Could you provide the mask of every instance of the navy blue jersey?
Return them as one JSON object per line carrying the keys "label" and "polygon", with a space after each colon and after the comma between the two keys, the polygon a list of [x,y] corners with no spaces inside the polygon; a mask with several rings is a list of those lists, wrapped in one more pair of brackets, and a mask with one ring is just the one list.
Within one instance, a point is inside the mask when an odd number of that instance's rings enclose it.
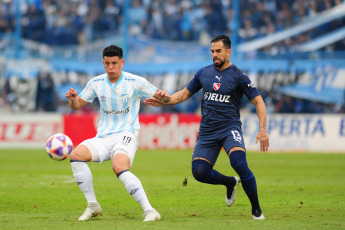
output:
{"label": "navy blue jersey", "polygon": [[200,124],[200,132],[217,132],[217,130],[222,132],[233,127],[241,127],[240,114],[240,105],[243,94],[245,94],[250,101],[260,94],[248,77],[233,64],[228,68],[220,71],[212,64],[201,69],[197,72],[187,87],[188,90],[193,94],[198,92],[202,87],[203,91],[203,99],[201,103],[202,120]]}

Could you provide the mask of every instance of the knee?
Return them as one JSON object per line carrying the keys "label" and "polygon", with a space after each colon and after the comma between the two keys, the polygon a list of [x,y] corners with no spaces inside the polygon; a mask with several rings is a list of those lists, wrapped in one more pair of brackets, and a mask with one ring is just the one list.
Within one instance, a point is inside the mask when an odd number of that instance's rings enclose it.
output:
{"label": "knee", "polygon": [[193,176],[197,181],[202,182],[206,182],[211,178],[212,174],[211,169],[211,165],[207,162],[203,160],[194,160],[192,163],[192,172]]}
{"label": "knee", "polygon": [[92,155],[87,152],[86,152],[79,148],[77,148],[73,150],[70,155],[70,160],[76,160],[85,161],[87,162],[92,160]]}
{"label": "knee", "polygon": [[122,172],[130,169],[130,161],[129,157],[125,154],[115,154],[112,161],[112,168],[114,172],[117,176]]}
{"label": "knee", "polygon": [[116,164],[114,165],[113,163],[112,167],[114,172],[118,177],[120,173],[124,171],[129,170],[129,168],[122,165],[116,165]]}
{"label": "knee", "polygon": [[247,168],[248,166],[247,161],[245,160],[239,159],[235,159],[237,160],[231,160],[230,163],[233,169],[237,172],[243,168]]}
{"label": "knee", "polygon": [[236,151],[238,152],[232,152],[230,155],[230,163],[232,167],[237,173],[240,176],[241,180],[245,180],[251,177],[253,174],[249,168],[246,160],[246,156],[245,152],[241,151]]}
{"label": "knee", "polygon": [[244,151],[236,151],[231,153],[229,159],[230,157],[230,163],[234,170],[237,172],[240,168],[247,167],[246,155]]}

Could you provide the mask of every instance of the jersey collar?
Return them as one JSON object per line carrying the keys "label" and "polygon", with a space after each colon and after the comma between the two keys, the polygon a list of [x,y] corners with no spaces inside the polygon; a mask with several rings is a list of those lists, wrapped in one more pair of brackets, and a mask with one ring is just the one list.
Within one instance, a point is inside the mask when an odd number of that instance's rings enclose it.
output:
{"label": "jersey collar", "polygon": [[216,71],[221,72],[228,70],[228,69],[232,69],[234,65],[233,62],[230,66],[222,70],[219,70],[213,65]]}
{"label": "jersey collar", "polygon": [[112,87],[115,87],[119,84],[120,84],[120,83],[124,77],[124,71],[122,71],[122,74],[120,78],[114,85],[114,86],[112,85],[114,84],[110,83],[107,73],[106,76],[107,84]]}

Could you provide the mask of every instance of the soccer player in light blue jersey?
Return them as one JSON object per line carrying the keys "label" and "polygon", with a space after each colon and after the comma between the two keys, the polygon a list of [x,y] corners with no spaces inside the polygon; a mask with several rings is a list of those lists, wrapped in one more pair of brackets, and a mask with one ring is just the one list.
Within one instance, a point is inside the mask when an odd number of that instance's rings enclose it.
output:
{"label": "soccer player in light blue jersey", "polygon": [[[194,178],[200,182],[226,186],[226,205],[230,207],[234,203],[236,195],[236,189],[240,181],[245,192],[251,202],[253,219],[265,219],[259,204],[256,181],[254,175],[247,165],[245,145],[241,126],[240,113],[240,107],[242,96],[245,95],[253,103],[256,108],[259,124],[259,131],[256,137],[256,143],[260,140],[260,147],[261,151],[266,152],[269,146],[269,139],[266,129],[266,109],[265,104],[260,94],[248,77],[233,64],[230,62],[229,58],[231,51],[231,42],[228,36],[220,35],[211,40],[211,50],[213,61],[213,65],[206,66],[198,71],[187,87],[176,93],[171,96],[171,100],[167,102],[153,98],[146,99],[144,103],[152,106],[169,105],[177,104],[183,102],[203,88],[203,99],[201,103],[202,117],[198,137],[192,158],[192,171]],[[233,176],[233,177],[226,176],[213,169],[222,147],[224,148],[229,157],[230,164],[240,177]]]}
{"label": "soccer player in light blue jersey", "polygon": [[106,73],[93,78],[89,81],[83,91],[78,95],[77,91],[71,88],[67,91],[65,96],[69,99],[70,106],[73,110],[77,110],[89,103],[98,98],[100,106],[101,119],[98,126],[96,137],[84,141],[73,150],[70,156],[71,167],[76,181],[84,195],[88,203],[87,208],[79,220],[84,221],[96,216],[102,215],[102,210],[96,198],[92,182],[93,178],[90,170],[86,162],[102,162],[106,160],[112,160],[112,167],[119,180],[123,183],[128,192],[141,206],[144,212],[144,221],[155,221],[161,218],[159,214],[150,204],[142,185],[140,181],[130,170],[138,145],[138,135],[140,127],[138,118],[140,102],[140,97],[152,97],[166,102],[170,100],[170,95],[164,91],[158,89],[142,77],[122,71],[124,63],[122,48],[112,45],[107,47],[103,51],[103,63]]}

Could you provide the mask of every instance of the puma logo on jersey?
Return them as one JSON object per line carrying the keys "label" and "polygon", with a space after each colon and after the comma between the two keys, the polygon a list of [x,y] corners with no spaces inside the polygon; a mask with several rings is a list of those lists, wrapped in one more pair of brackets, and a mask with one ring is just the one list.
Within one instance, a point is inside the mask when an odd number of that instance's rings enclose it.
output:
{"label": "puma logo on jersey", "polygon": [[230,100],[230,95],[225,95],[214,93],[205,92],[204,95],[204,99],[205,101],[208,100],[219,102],[229,103],[230,102],[229,98]]}
{"label": "puma logo on jersey", "polygon": [[222,77],[222,76],[219,77],[217,76],[214,77],[216,78],[220,81]]}

